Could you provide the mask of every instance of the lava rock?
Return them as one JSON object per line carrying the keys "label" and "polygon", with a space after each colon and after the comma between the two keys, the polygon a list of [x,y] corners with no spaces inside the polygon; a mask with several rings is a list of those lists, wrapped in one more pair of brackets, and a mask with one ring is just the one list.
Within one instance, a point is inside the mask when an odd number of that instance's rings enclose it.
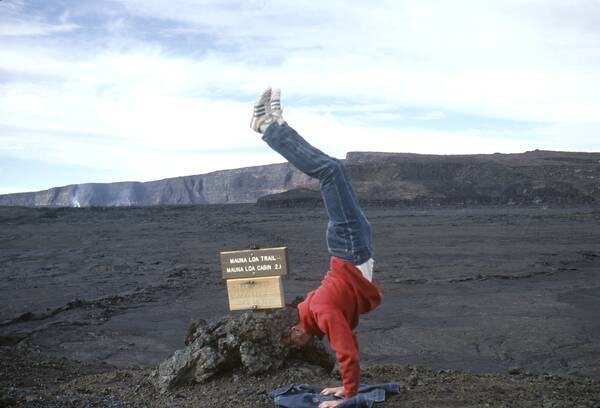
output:
{"label": "lava rock", "polygon": [[283,341],[290,329],[298,320],[297,310],[294,306],[281,309],[265,311],[252,311],[244,313],[238,317],[226,316],[211,322],[200,320],[192,323],[185,339],[186,347],[176,351],[151,374],[151,381],[158,390],[164,393],[181,384],[202,383],[219,374],[228,373],[240,369],[251,376],[280,369],[290,362],[300,362],[319,367],[329,372],[334,368],[335,360],[322,343],[315,338],[305,348],[295,349]]}

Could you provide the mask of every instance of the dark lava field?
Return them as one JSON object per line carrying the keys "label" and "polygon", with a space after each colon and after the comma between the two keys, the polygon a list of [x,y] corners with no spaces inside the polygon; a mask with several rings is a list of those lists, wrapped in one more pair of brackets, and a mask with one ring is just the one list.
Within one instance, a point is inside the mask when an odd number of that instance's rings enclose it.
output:
{"label": "dark lava field", "polygon": [[[230,313],[219,263],[219,251],[278,246],[289,247],[290,272],[283,281],[288,302],[318,285],[329,262],[324,240],[326,216],[321,208],[263,208],[252,205],[127,208],[0,208],[0,406],[63,407],[143,407],[147,406],[270,407],[269,389],[292,382],[339,384],[338,375],[290,369],[260,377],[238,375],[220,378],[210,383],[185,387],[167,395],[159,395],[146,381],[151,370],[182,346],[187,329],[193,319],[211,320]],[[600,407],[600,207],[559,208],[486,207],[425,209],[374,207],[364,209],[374,229],[375,275],[385,295],[381,307],[363,318],[357,330],[363,366],[363,382],[398,381],[403,391],[381,407]]]}

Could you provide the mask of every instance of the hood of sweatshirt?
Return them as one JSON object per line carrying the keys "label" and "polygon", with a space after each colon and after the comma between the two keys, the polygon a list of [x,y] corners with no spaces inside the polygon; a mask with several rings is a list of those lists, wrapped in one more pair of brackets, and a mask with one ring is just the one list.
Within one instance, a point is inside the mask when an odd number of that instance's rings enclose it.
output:
{"label": "hood of sweatshirt", "polygon": [[378,306],[381,301],[382,294],[377,283],[368,281],[354,264],[331,256],[330,265],[330,270],[326,275],[317,289],[308,293],[305,300],[298,305],[300,323],[304,329],[313,335],[323,338],[324,333],[319,329],[317,320],[319,313],[331,308],[338,308],[344,315],[353,329],[358,322],[359,315],[369,312]]}

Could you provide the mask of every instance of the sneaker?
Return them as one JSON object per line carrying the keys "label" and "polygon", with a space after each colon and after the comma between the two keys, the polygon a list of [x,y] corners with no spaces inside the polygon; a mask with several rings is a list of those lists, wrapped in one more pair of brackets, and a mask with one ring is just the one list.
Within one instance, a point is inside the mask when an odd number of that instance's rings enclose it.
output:
{"label": "sneaker", "polygon": [[286,123],[285,122],[282,117],[281,103],[280,100],[281,91],[278,89],[272,92],[271,88],[267,88],[257,99],[254,105],[254,111],[250,126],[253,130],[263,134],[270,125],[276,122],[280,124]]}
{"label": "sneaker", "polygon": [[276,89],[272,92],[271,96],[270,103],[271,112],[273,116],[277,117],[277,119],[282,118],[281,99],[281,91],[280,89]]}

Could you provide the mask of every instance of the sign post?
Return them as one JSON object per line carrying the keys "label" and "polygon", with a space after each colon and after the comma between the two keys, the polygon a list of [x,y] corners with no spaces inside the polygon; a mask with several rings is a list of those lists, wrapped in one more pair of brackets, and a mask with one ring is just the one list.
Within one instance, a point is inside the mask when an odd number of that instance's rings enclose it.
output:
{"label": "sign post", "polygon": [[280,308],[285,306],[285,300],[281,276],[286,275],[288,270],[287,247],[280,247],[251,250],[233,251],[220,252],[222,277],[226,280],[230,310],[257,309]]}

